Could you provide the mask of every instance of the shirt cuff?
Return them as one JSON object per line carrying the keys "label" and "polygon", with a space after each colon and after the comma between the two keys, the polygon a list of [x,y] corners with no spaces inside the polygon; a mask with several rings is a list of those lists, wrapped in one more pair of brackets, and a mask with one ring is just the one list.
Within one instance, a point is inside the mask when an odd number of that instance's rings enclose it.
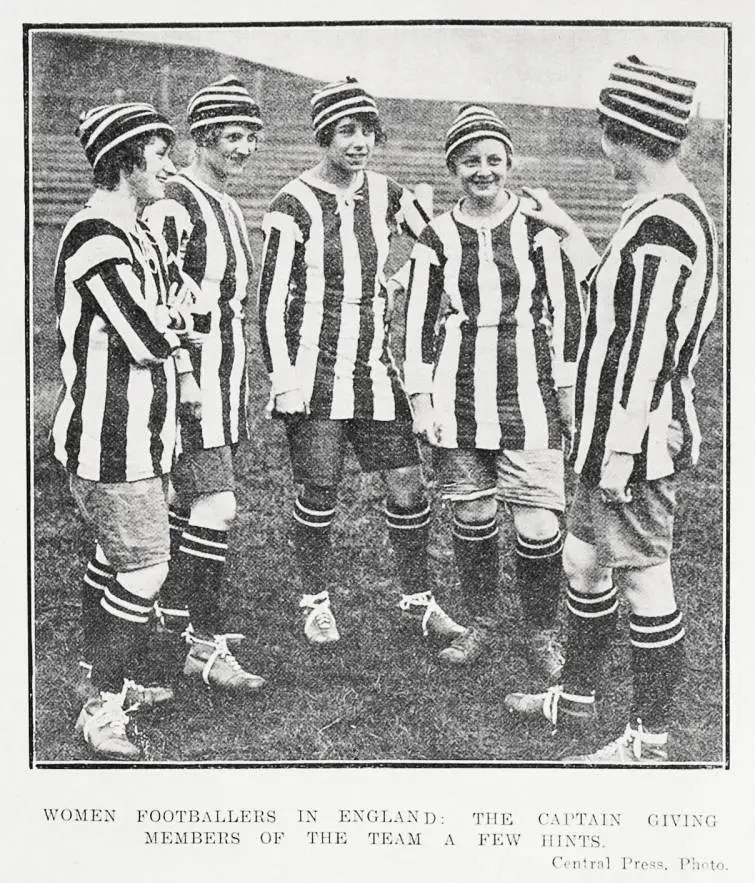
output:
{"label": "shirt cuff", "polygon": [[573,387],[576,382],[577,367],[576,363],[552,364],[552,377],[556,388]]}
{"label": "shirt cuff", "polygon": [[629,412],[622,408],[614,408],[605,442],[606,449],[620,453],[637,454],[641,452],[644,438],[648,428],[647,414],[643,413]]}
{"label": "shirt cuff", "polygon": [[433,365],[422,363],[416,364],[404,363],[404,385],[407,395],[413,395],[419,393],[432,393],[433,389]]}
{"label": "shirt cuff", "polygon": [[173,355],[176,371],[180,375],[194,372],[190,356],[187,350],[183,348],[174,350]]}
{"label": "shirt cuff", "polygon": [[275,396],[294,390],[299,389],[300,387],[294,366],[288,365],[280,369],[275,370],[269,374],[272,387],[272,395]]}

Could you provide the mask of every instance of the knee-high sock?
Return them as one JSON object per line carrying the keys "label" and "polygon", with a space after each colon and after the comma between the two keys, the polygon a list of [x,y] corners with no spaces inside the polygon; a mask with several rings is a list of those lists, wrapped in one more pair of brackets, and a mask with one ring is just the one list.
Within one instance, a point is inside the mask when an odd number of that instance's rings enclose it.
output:
{"label": "knee-high sock", "polygon": [[598,691],[604,659],[611,639],[615,633],[618,616],[618,596],[616,587],[612,586],[599,594],[590,594],[577,591],[570,586],[567,591],[567,604],[569,624],[565,663],[562,676],[565,691],[571,694],[588,696]]}
{"label": "knee-high sock", "polygon": [[562,579],[562,566],[563,534],[559,531],[555,536],[544,540],[530,539],[517,534],[515,553],[517,582],[523,614],[527,622],[535,629],[551,628],[555,621]]}
{"label": "knee-high sock", "polygon": [[82,583],[81,607],[82,641],[82,661],[87,664],[91,664],[93,649],[97,643],[102,627],[102,622],[105,615],[100,602],[105,591],[115,577],[115,569],[107,562],[98,546],[93,556],[89,562]]}
{"label": "knee-high sock", "polygon": [[116,692],[121,689],[124,678],[140,679],[144,656],[144,648],[148,635],[148,625],[154,602],[131,593],[121,584],[116,576],[104,591],[100,602],[103,612],[100,632],[92,653],[92,683],[100,690]]}
{"label": "knee-high sock", "polygon": [[424,500],[415,507],[405,508],[400,507],[391,502],[386,503],[385,516],[390,539],[395,556],[396,569],[403,593],[409,595],[423,592],[428,589],[428,542],[431,513],[429,502]]}
{"label": "knee-high sock", "polygon": [[474,618],[495,616],[498,599],[500,562],[499,558],[497,517],[479,522],[465,521],[454,516],[452,527],[452,536],[456,563],[459,575],[462,599],[470,615]]}
{"label": "knee-high sock", "polygon": [[184,631],[189,623],[188,594],[190,581],[192,577],[191,568],[192,561],[180,552],[182,537],[189,523],[189,512],[172,505],[169,510],[170,544],[171,559],[169,573],[160,591],[159,604],[165,626],[171,630],[180,633]]}
{"label": "knee-high sock", "polygon": [[328,580],[331,525],[335,514],[335,507],[327,507],[307,501],[305,497],[300,496],[295,500],[293,513],[294,527],[294,539],[303,593],[316,595],[328,588]]}
{"label": "knee-high sock", "polygon": [[205,636],[223,633],[220,609],[220,597],[225,568],[228,539],[228,531],[211,529],[189,523],[182,535],[179,550],[181,561],[181,572],[186,574],[186,593],[191,622],[196,633]]}
{"label": "knee-high sock", "polygon": [[651,617],[630,614],[630,640],[632,652],[633,696],[630,719],[634,725],[637,718],[641,719],[644,728],[657,732],[665,732],[668,728],[668,722],[674,690],[682,674],[684,661],[683,641],[685,632],[680,611],[676,610],[666,616]]}

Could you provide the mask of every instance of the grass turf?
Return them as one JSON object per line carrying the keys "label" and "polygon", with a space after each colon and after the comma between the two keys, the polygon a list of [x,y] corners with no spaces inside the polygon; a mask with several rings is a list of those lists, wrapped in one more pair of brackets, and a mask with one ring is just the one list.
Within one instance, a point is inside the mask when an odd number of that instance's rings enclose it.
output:
{"label": "grass turf", "polygon": [[[533,678],[519,645],[522,623],[513,589],[510,524],[503,531],[503,627],[489,656],[473,669],[444,669],[436,659],[437,649],[400,626],[392,559],[381,512],[381,489],[375,478],[361,475],[353,459],[348,461],[333,535],[335,584],[331,595],[343,640],[334,648],[318,652],[305,644],[297,605],[299,588],[288,538],[293,491],[282,427],[263,418],[269,385],[260,361],[253,304],[249,304],[251,441],[241,448],[237,460],[239,515],[231,537],[224,601],[229,630],[247,634],[237,656],[248,668],[269,680],[264,690],[242,703],[212,694],[201,684],[182,682],[175,703],[136,723],[145,760],[156,762],[358,761],[539,762],[603,743],[622,732],[630,689],[626,610],[623,606],[621,634],[607,661],[605,697],[597,729],[586,738],[552,733],[546,722],[513,720],[501,704],[507,691],[545,686]],[[57,385],[57,357],[51,289],[52,267],[59,230],[40,228],[34,237],[33,282],[34,555],[33,576],[35,741],[33,747],[36,761],[78,762],[91,758],[73,727],[80,706],[72,692],[77,678],[79,584],[92,544],[70,498],[64,474],[47,451],[47,438]],[[724,717],[723,682],[722,334],[720,318],[711,332],[697,373],[697,400],[704,441],[701,464],[681,478],[673,569],[680,606],[686,613],[688,664],[675,705],[674,761],[719,764],[723,758]],[[448,514],[436,500],[431,546],[432,570],[439,599],[452,614],[458,607]]]}

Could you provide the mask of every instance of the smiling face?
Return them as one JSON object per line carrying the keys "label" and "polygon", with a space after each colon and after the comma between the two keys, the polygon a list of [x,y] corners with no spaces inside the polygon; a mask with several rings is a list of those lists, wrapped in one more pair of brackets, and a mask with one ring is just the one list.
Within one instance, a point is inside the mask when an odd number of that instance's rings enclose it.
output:
{"label": "smiling face", "polygon": [[341,175],[353,175],[360,171],[365,169],[374,149],[376,136],[374,126],[369,119],[353,117],[346,117],[336,122],[334,127],[331,141],[325,148],[324,160],[331,171]]}
{"label": "smiling face", "polygon": [[476,206],[483,208],[496,205],[505,193],[504,189],[508,168],[508,159],[506,149],[502,142],[495,139],[485,138],[470,143],[460,148],[453,156],[452,170],[466,199]]}
{"label": "smiling face", "polygon": [[200,161],[218,182],[225,182],[229,177],[241,174],[246,166],[250,156],[257,148],[257,130],[249,126],[241,124],[226,124],[204,142],[199,142]]}
{"label": "smiling face", "polygon": [[134,167],[133,171],[124,177],[132,193],[136,198],[138,205],[143,206],[163,198],[165,194],[165,185],[169,177],[177,172],[170,157],[171,146],[162,136],[155,136],[144,145],[143,152],[143,160],[141,164]]}

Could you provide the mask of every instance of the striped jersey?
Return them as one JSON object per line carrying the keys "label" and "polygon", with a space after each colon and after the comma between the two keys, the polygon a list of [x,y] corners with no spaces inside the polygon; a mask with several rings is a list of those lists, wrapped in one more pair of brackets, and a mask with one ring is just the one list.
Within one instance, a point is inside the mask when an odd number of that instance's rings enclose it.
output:
{"label": "striped jersey", "polygon": [[85,479],[106,483],[129,482],[166,474],[171,468],[176,432],[176,373],[172,353],[179,348],[178,337],[168,329],[165,316],[169,293],[177,280],[177,270],[147,228],[117,194],[97,190],[85,208],[73,216],[64,230],[57,255],[54,282],[58,334],[63,382],[54,418],[51,439],[53,454],[69,471]]}
{"label": "striped jersey", "polygon": [[312,416],[328,419],[360,418],[386,420],[409,416],[408,405],[391,356],[386,328],[386,289],[385,268],[394,235],[402,229],[417,238],[429,219],[411,193],[385,175],[367,171],[359,174],[352,189],[343,192],[305,173],[284,187],[274,199],[263,221],[265,240],[259,292],[259,317],[264,359],[271,378],[273,395],[299,388]]}
{"label": "striped jersey", "polygon": [[[697,462],[701,435],[695,411],[693,370],[698,358],[705,333],[713,318],[718,296],[716,232],[697,192],[691,183],[685,193],[641,194],[626,204],[619,228],[589,277],[589,299],[585,338],[579,362],[575,400],[577,428],[574,449],[574,468],[588,484],[599,484],[603,456],[609,450],[635,454],[634,479],[654,480]],[[680,451],[669,450],[669,428],[676,423],[682,428],[682,442]]]}
{"label": "striped jersey", "polygon": [[200,347],[190,347],[193,368],[202,396],[201,418],[183,418],[180,424],[180,449],[195,450],[234,444],[248,437],[247,416],[247,383],[244,308],[253,271],[253,263],[246,226],[240,207],[230,195],[218,192],[185,170],[170,179],[166,187],[166,198],[150,205],[144,215],[151,228],[164,239],[171,253],[175,254],[184,272],[196,282],[201,291],[201,312],[209,312],[211,317],[210,331]]}
{"label": "striped jersey", "polygon": [[562,251],[557,233],[521,213],[519,198],[510,193],[506,206],[492,218],[472,219],[463,214],[459,204],[427,225],[412,253],[406,328],[405,384],[408,393],[431,393],[440,447],[529,450],[562,447],[556,387],[573,385],[582,324],[582,309],[578,281],[573,266]]}

